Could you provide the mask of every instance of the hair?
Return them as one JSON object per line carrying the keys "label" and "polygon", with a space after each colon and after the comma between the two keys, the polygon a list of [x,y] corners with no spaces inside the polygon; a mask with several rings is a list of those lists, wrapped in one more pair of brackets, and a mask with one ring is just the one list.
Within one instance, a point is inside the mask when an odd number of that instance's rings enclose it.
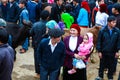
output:
{"label": "hair", "polygon": [[116,17],[114,16],[109,16],[107,20],[109,22],[117,20],[116,19]]}
{"label": "hair", "polygon": [[120,3],[116,3],[113,5],[113,9],[114,7],[120,14]]}
{"label": "hair", "polygon": [[50,15],[50,14],[47,10],[43,10],[40,15],[42,16],[40,17],[44,20],[46,20]]}
{"label": "hair", "polygon": [[98,0],[98,4],[100,1],[102,0]]}
{"label": "hair", "polygon": [[27,1],[25,0],[20,0],[19,3],[24,4],[26,6],[27,5]]}
{"label": "hair", "polygon": [[5,28],[0,28],[0,42],[6,44],[8,41],[9,36]]}
{"label": "hair", "polygon": [[78,0],[72,0],[78,3],[81,1]]}
{"label": "hair", "polygon": [[68,3],[65,5],[65,9],[67,13],[68,11],[68,13],[72,11],[72,5]]}
{"label": "hair", "polygon": [[100,4],[100,12],[103,12],[108,13],[107,6],[106,4]]}

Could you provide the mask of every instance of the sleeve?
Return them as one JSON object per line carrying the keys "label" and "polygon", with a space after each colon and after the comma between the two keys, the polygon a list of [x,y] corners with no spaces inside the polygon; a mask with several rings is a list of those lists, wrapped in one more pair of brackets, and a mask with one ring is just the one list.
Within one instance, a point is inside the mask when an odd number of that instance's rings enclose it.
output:
{"label": "sleeve", "polygon": [[77,22],[79,23],[80,22],[83,15],[83,11],[82,8],[81,8],[78,15]]}
{"label": "sleeve", "polygon": [[118,52],[120,52],[120,31],[119,29],[118,37],[117,48]]}
{"label": "sleeve", "polygon": [[96,43],[96,48],[98,52],[101,52],[101,48],[102,40],[102,30],[100,30],[98,34],[97,45]]}
{"label": "sleeve", "polygon": [[77,50],[80,51],[80,45],[79,45]]}
{"label": "sleeve", "polygon": [[43,39],[39,44],[37,50],[37,61],[40,65],[41,63],[42,51],[43,50],[42,47]]}
{"label": "sleeve", "polygon": [[26,9],[24,12],[23,10],[23,21],[28,22],[29,20],[29,15]]}
{"label": "sleeve", "polygon": [[0,67],[2,64],[3,58],[3,54],[2,56],[0,51]]}
{"label": "sleeve", "polygon": [[19,17],[21,10],[18,5],[17,3],[15,7],[16,10],[16,14],[14,18],[16,19],[12,19],[16,21],[20,18]]}
{"label": "sleeve", "polygon": [[91,48],[92,48],[93,44],[92,46],[92,43],[88,44],[84,45],[86,46],[80,48],[81,53],[82,52],[89,53]]}
{"label": "sleeve", "polygon": [[30,35],[33,36],[34,36],[34,33],[35,25],[34,23],[30,31]]}
{"label": "sleeve", "polygon": [[65,48],[65,44],[63,47],[63,53],[61,63],[61,67],[63,65],[66,54]]}

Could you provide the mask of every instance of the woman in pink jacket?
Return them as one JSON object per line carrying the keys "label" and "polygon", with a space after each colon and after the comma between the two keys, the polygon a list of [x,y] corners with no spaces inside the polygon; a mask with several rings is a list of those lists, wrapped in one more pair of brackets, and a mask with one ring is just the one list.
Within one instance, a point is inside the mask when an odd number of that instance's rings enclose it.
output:
{"label": "woman in pink jacket", "polygon": [[[88,62],[88,58],[86,58],[83,60],[82,57],[86,57],[85,56],[90,54],[90,51],[93,46],[93,34],[91,33],[86,33],[83,38],[83,42],[79,45],[78,50],[78,52],[79,50],[78,55],[81,56],[81,59],[79,59],[73,58],[73,68],[67,72],[70,74],[72,74],[76,73],[76,68],[80,68],[78,64],[78,62],[83,61],[83,63],[83,65],[85,61],[85,64]],[[81,63],[80,66],[82,65]],[[85,65],[83,66],[85,67]],[[82,67],[81,66],[81,68],[82,68]]]}

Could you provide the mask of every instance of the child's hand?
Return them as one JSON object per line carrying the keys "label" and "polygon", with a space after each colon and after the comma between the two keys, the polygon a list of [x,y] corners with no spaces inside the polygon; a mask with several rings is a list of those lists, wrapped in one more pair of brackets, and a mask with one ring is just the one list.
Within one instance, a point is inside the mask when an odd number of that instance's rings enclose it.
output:
{"label": "child's hand", "polygon": [[81,56],[81,58],[82,60],[86,59],[86,56]]}
{"label": "child's hand", "polygon": [[74,54],[74,57],[77,59],[81,59],[81,56],[77,55],[79,54]]}

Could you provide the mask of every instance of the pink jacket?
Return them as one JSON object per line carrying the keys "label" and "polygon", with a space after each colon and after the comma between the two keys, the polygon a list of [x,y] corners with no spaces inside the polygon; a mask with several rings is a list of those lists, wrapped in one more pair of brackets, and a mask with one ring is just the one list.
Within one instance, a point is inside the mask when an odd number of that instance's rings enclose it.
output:
{"label": "pink jacket", "polygon": [[47,0],[47,2],[51,4],[54,3],[54,0]]}
{"label": "pink jacket", "polygon": [[87,34],[89,38],[89,42],[87,44],[83,42],[79,45],[78,50],[79,52],[77,53],[81,56],[84,56],[88,54],[90,54],[90,49],[92,48],[93,44],[93,34],[91,33],[85,33]]}

